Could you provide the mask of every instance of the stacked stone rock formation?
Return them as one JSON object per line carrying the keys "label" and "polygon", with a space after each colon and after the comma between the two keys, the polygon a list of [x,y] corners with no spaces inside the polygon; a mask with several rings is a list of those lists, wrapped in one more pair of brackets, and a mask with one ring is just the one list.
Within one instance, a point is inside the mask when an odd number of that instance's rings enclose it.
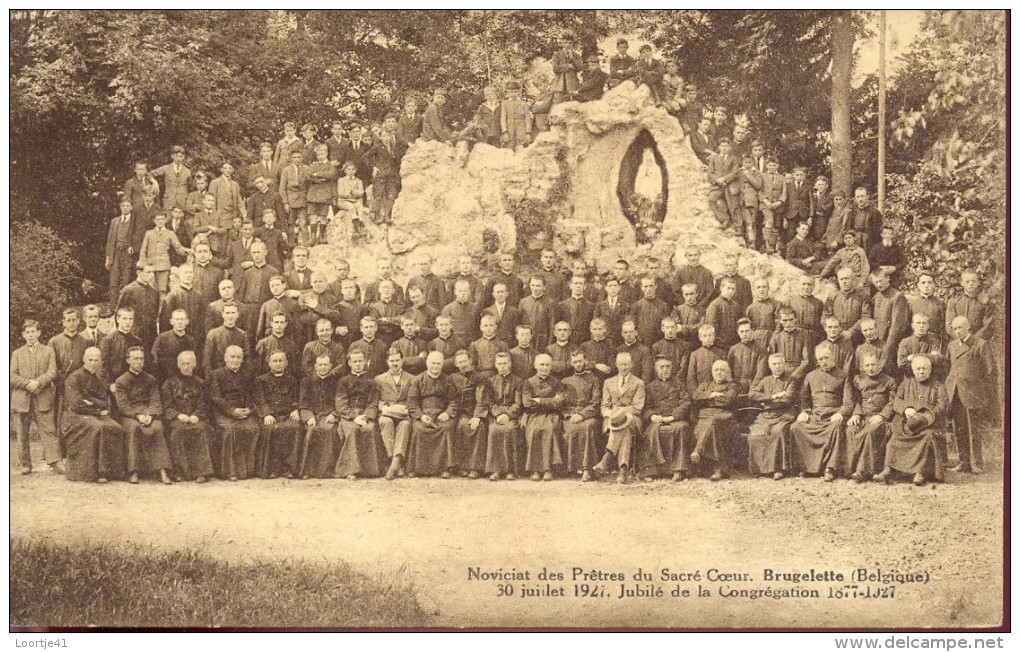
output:
{"label": "stacked stone rock formation", "polygon": [[[526,268],[544,247],[553,247],[564,265],[577,258],[605,273],[619,257],[629,260],[639,274],[650,256],[682,265],[687,245],[696,245],[702,252],[702,264],[719,274],[728,255],[740,255],[739,271],[747,277],[769,276],[774,294],[781,299],[796,289],[791,284],[802,272],[779,258],[744,248],[740,239],[720,229],[709,206],[705,168],[695,156],[677,120],[653,102],[647,89],[627,82],[607,92],[601,100],[586,103],[568,102],[555,106],[549,116],[550,128],[519,154],[479,143],[468,153],[465,144],[455,148],[439,142],[416,142],[407,153],[401,167],[402,189],[393,209],[393,223],[387,228],[370,226],[365,241],[349,247],[344,226],[335,225],[330,232],[331,244],[314,248],[313,264],[334,276],[333,263],[339,257],[350,259],[355,277],[374,278],[376,260],[383,255],[394,258],[395,277],[402,282],[417,272],[412,261],[425,252],[435,258],[434,271],[441,276],[455,271],[458,255],[471,255],[479,269],[494,269],[494,259],[501,251],[516,251]],[[667,198],[665,216],[648,239],[640,236],[624,211],[617,191],[627,151],[643,131],[651,138],[663,164]]]}

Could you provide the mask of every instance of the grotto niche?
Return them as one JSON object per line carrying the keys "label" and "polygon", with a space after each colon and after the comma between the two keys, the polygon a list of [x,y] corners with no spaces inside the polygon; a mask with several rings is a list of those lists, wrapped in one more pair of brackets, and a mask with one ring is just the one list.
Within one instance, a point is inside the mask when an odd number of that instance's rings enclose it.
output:
{"label": "grotto niche", "polygon": [[616,191],[623,213],[634,226],[637,242],[644,243],[653,240],[661,230],[661,226],[665,216],[669,196],[668,173],[662,156],[659,152],[653,137],[647,129],[642,129],[626,151],[620,164],[620,172]]}

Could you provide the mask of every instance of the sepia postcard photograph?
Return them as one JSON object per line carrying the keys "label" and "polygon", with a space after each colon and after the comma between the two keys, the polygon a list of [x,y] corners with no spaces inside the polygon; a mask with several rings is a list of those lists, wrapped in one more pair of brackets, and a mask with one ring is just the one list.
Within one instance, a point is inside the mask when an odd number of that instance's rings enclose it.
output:
{"label": "sepia postcard photograph", "polygon": [[244,9],[9,10],[9,630],[18,647],[63,647],[82,631],[483,631],[844,632],[835,647],[938,647],[947,641],[905,637],[905,632],[960,632],[956,647],[1004,647],[994,632],[1009,632],[1008,66],[1009,10]]}

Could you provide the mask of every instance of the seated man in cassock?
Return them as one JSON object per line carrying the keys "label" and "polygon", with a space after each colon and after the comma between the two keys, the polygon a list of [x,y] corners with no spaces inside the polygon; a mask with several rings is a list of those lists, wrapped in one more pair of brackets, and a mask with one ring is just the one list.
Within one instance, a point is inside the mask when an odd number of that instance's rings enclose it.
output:
{"label": "seated man in cassock", "polygon": [[452,434],[457,414],[457,390],[447,375],[442,372],[445,358],[439,351],[431,351],[426,358],[426,371],[415,378],[408,393],[408,410],[412,418],[412,426],[409,457],[409,471],[415,475],[422,476],[440,475],[442,479],[449,479],[456,470],[452,444]]}
{"label": "seated man in cassock", "polygon": [[388,370],[376,376],[374,380],[379,392],[379,425],[382,441],[390,461],[385,477],[388,481],[404,475],[404,463],[410,438],[411,422],[407,407],[407,395],[414,377],[403,369],[404,356],[400,349],[395,347],[390,349],[387,359]]}
{"label": "seated man in cassock", "polygon": [[139,483],[139,475],[158,472],[163,484],[172,484],[168,472],[172,465],[161,422],[162,408],[158,385],[155,378],[144,371],[145,356],[143,348],[135,346],[127,351],[128,371],[116,379],[114,395],[127,442],[127,466],[130,484]]}
{"label": "seated man in cassock", "polygon": [[919,354],[910,362],[914,378],[907,378],[900,384],[893,401],[894,418],[890,428],[891,433],[885,454],[885,468],[873,478],[876,482],[890,482],[894,472],[913,474],[912,482],[919,487],[929,480],[943,482],[948,461],[946,446],[945,421],[949,411],[949,399],[944,384],[931,379],[931,360]]}
{"label": "seated man in cassock", "polygon": [[830,482],[835,479],[837,471],[845,465],[846,445],[844,426],[853,409],[846,373],[835,365],[835,353],[826,341],[814,347],[818,368],[808,373],[801,388],[800,402],[802,410],[791,430],[794,446],[794,466],[802,476],[824,474],[824,481]]}
{"label": "seated man in cassock", "polygon": [[552,357],[548,354],[539,354],[534,362],[536,374],[524,382],[522,390],[522,405],[526,416],[523,422],[526,451],[525,471],[531,473],[531,481],[551,481],[553,477],[552,468],[562,466],[563,460],[561,449],[562,425],[561,411],[566,399],[566,393],[558,378],[552,375]]}
{"label": "seated man in cassock", "polygon": [[[512,363],[511,354],[502,352],[495,355],[496,375],[486,379],[481,392],[481,410],[487,417],[486,471],[491,481],[498,481],[501,476],[513,481],[523,468],[524,448],[518,421],[522,412],[522,382],[517,376],[511,373]],[[522,327],[530,336],[530,328],[518,326],[518,333],[522,333]]]}
{"label": "seated man in cassock", "polygon": [[340,448],[336,424],[338,419],[335,409],[336,389],[339,377],[332,372],[335,367],[329,355],[320,355],[315,359],[313,371],[302,379],[299,397],[299,408],[301,420],[305,425],[305,437],[300,468],[300,477],[304,479],[333,477]]}
{"label": "seated man in cassock", "polygon": [[359,477],[378,477],[382,475],[385,452],[378,432],[379,400],[379,391],[373,376],[367,370],[368,361],[364,352],[352,347],[348,353],[349,374],[339,379],[336,390],[335,411],[339,418],[338,434],[341,442],[341,446],[335,469],[335,476],[355,480]]}
{"label": "seated man in cassock", "polygon": [[641,420],[646,424],[639,466],[644,480],[650,481],[673,470],[673,481],[682,481],[690,472],[690,458],[694,445],[690,424],[691,398],[684,384],[673,375],[673,361],[668,354],[660,354],[655,361],[655,379],[645,388],[645,405]]}
{"label": "seated man in cassock", "polygon": [[250,376],[242,367],[244,360],[244,350],[238,345],[229,345],[224,352],[224,366],[212,372],[209,380],[211,400],[215,411],[215,420],[221,436],[221,475],[232,481],[252,477],[256,474],[257,451],[261,426],[256,418],[254,394]]}
{"label": "seated man in cassock", "polygon": [[795,402],[797,394],[795,382],[787,367],[783,353],[774,353],[768,356],[768,364],[771,374],[763,377],[752,386],[748,395],[749,401],[760,403],[764,409],[750,425],[748,439],[748,466],[750,474],[760,476],[771,475],[774,480],[782,480],[791,469],[791,454],[790,427],[796,417]]}
{"label": "seated man in cassock", "polygon": [[292,479],[299,471],[300,454],[302,441],[299,408],[299,387],[295,382],[295,377],[288,372],[288,358],[284,351],[278,350],[269,355],[269,372],[258,377],[255,384],[256,411],[262,420],[262,429],[259,464],[259,477],[273,479],[283,475]]}
{"label": "seated man in cassock", "polygon": [[566,451],[564,469],[571,474],[580,474],[582,483],[591,481],[591,470],[597,459],[597,443],[596,439],[597,425],[596,419],[601,398],[601,390],[599,378],[588,368],[588,361],[583,350],[572,351],[570,361],[573,372],[561,381],[567,396],[563,408],[563,434]]}
{"label": "seated man in cassock", "polygon": [[711,365],[712,380],[698,384],[692,396],[697,414],[697,418],[694,430],[695,446],[690,458],[695,467],[695,473],[703,461],[711,462],[713,472],[710,478],[713,482],[728,477],[729,468],[730,450],[737,433],[737,426],[734,415],[739,399],[739,386],[733,381],[728,363],[724,360],[717,360]]}
{"label": "seated man in cassock", "polygon": [[164,382],[161,392],[164,420],[168,424],[170,452],[176,480],[194,480],[198,483],[205,483],[214,472],[210,444],[212,437],[208,398],[208,384],[193,374],[197,365],[197,357],[194,351],[183,351],[177,355],[178,374],[170,377]]}
{"label": "seated man in cassock", "polygon": [[462,349],[455,354],[455,361],[458,371],[449,377],[457,389],[458,399],[457,417],[452,436],[455,466],[470,479],[477,479],[485,471],[486,459],[487,432],[484,416],[484,409],[480,400],[480,396],[485,379],[492,374],[476,371],[472,354]]}
{"label": "seated man in cassock", "polygon": [[888,439],[888,428],[893,416],[893,398],[896,388],[896,382],[883,372],[882,362],[877,354],[869,352],[862,355],[862,371],[849,382],[855,410],[847,423],[848,462],[847,469],[850,478],[859,483],[871,478],[883,468],[886,444]]}
{"label": "seated man in cassock", "polygon": [[97,347],[90,347],[83,353],[83,366],[71,374],[65,382],[66,411],[62,423],[67,455],[66,476],[68,480],[105,483],[110,479],[121,479],[125,473],[124,440],[124,428],[110,417],[108,386],[99,377],[101,365],[101,350]]}
{"label": "seated man in cassock", "polygon": [[598,474],[608,473],[614,463],[619,467],[618,483],[625,484],[629,482],[629,476],[636,439],[641,435],[642,425],[640,416],[645,405],[645,386],[643,381],[632,373],[633,363],[630,353],[621,352],[616,355],[616,366],[618,374],[606,380],[602,389],[601,412],[603,419],[603,430],[608,432],[607,449],[602,459],[592,470]]}

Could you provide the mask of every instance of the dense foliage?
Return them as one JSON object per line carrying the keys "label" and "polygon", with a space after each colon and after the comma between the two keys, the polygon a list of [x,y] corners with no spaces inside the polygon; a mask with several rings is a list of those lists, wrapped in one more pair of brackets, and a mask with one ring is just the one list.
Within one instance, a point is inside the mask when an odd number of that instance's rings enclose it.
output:
{"label": "dense foliage", "polygon": [[76,247],[62,239],[54,230],[35,221],[13,223],[9,249],[11,274],[9,307],[10,343],[15,346],[22,344],[21,325],[25,319],[35,319],[40,322],[47,337],[59,331],[62,308],[73,304],[78,297],[89,294],[93,286],[91,282],[82,278],[82,268],[75,254]]}
{"label": "dense foliage", "polygon": [[898,81],[908,99],[893,120],[893,148],[915,155],[915,166],[892,179],[888,214],[903,221],[910,273],[929,268],[952,287],[958,282],[960,270],[976,269],[986,282],[986,291],[992,303],[1002,305],[1006,238],[1006,46],[1005,15],[1001,12],[948,11],[931,13]]}

